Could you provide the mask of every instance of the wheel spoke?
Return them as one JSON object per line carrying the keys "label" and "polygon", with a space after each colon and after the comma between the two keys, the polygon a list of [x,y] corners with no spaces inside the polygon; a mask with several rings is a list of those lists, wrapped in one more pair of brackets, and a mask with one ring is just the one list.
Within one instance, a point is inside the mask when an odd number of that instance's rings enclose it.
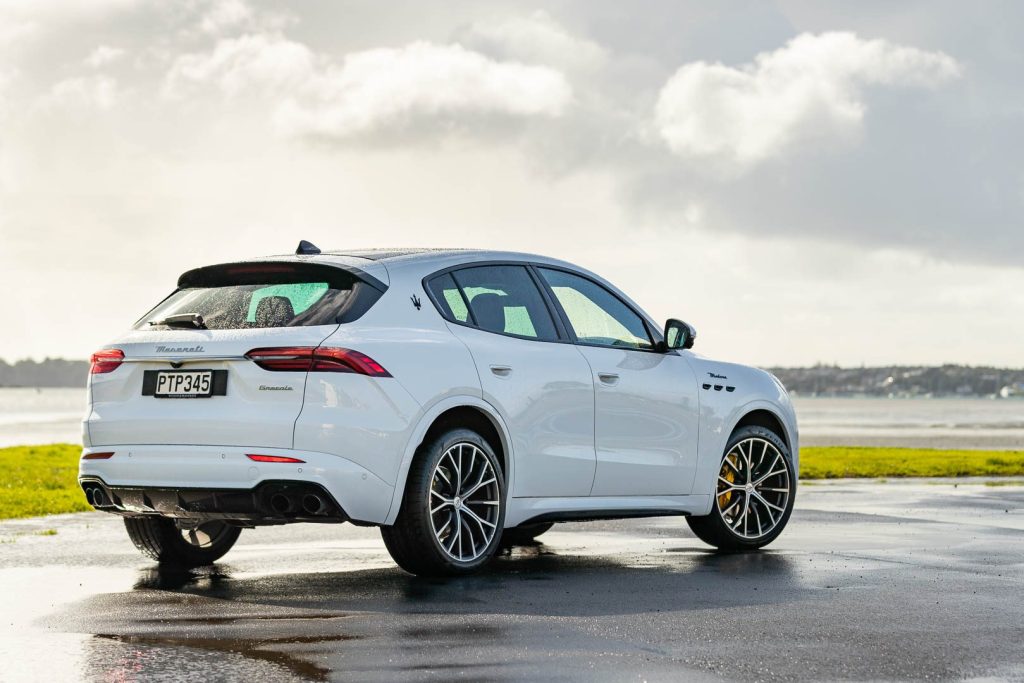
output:
{"label": "wheel spoke", "polygon": [[443,468],[439,465],[436,471],[444,480],[448,484],[449,488],[452,488],[452,483],[448,476],[445,472]]}
{"label": "wheel spoke", "polygon": [[468,507],[464,507],[462,512],[464,512],[481,525],[481,530],[484,531],[483,526],[485,525],[490,528],[495,529],[496,525],[483,519]]}
{"label": "wheel spoke", "polygon": [[723,477],[719,476],[718,478],[720,482],[726,484],[726,489],[724,490],[719,489],[719,494],[724,493],[733,490],[741,490],[745,487],[737,486],[733,483]]}
{"label": "wheel spoke", "polygon": [[467,486],[467,482],[471,480],[475,466],[476,456],[475,449],[470,446],[469,453],[469,464],[463,474],[462,479],[460,482],[460,492]]}
{"label": "wheel spoke", "polygon": [[754,491],[753,494],[760,502],[766,506],[779,512],[784,512],[784,508],[780,507],[769,502],[764,498],[756,491]]}
{"label": "wheel spoke", "polygon": [[766,468],[768,471],[772,471],[775,466],[778,462],[782,454],[776,453],[775,457],[771,460],[771,464]]}
{"label": "wheel spoke", "polygon": [[457,473],[456,490],[455,494],[458,495],[461,493],[463,480],[463,444],[458,444],[458,458]]}
{"label": "wheel spoke", "polygon": [[743,532],[745,536],[747,534],[750,505],[750,496],[748,493],[745,498],[745,502],[743,514]]}
{"label": "wheel spoke", "polygon": [[730,511],[742,502],[742,498],[737,497],[736,501],[731,504],[726,510],[722,511],[723,518],[727,517]]}
{"label": "wheel spoke", "polygon": [[477,483],[461,497],[467,499],[483,486],[496,482],[496,479],[492,477],[492,478]]}
{"label": "wheel spoke", "polygon": [[[772,511],[771,507],[766,505],[765,508],[770,520],[771,526],[768,528],[774,528],[776,523],[776,519]],[[759,496],[763,504],[765,500]]]}
{"label": "wheel spoke", "polygon": [[787,471],[784,467],[783,469],[770,472],[770,473],[765,475],[753,483],[756,486],[763,482],[770,477],[779,475],[787,473]]}
{"label": "wheel spoke", "polygon": [[[460,514],[460,524],[464,525],[465,529],[465,535],[469,553],[473,555],[470,559],[475,558],[476,544],[473,534],[472,526],[468,524],[464,517]],[[460,543],[460,554],[462,551],[462,547]]]}
{"label": "wheel spoke", "polygon": [[455,482],[449,481],[452,491],[452,496],[457,495],[458,491],[458,481],[459,477],[458,466],[455,456],[451,449],[447,454],[448,459],[452,464],[452,473],[454,474]]}
{"label": "wheel spoke", "polygon": [[445,530],[447,530],[451,523],[453,515],[449,515],[448,519],[445,523],[436,533],[436,534],[439,539],[443,535]]}
{"label": "wheel spoke", "polygon": [[455,522],[453,531],[449,534],[450,544],[447,549],[450,554],[453,553],[453,550],[461,535],[461,520],[457,509],[453,514],[454,520]]}

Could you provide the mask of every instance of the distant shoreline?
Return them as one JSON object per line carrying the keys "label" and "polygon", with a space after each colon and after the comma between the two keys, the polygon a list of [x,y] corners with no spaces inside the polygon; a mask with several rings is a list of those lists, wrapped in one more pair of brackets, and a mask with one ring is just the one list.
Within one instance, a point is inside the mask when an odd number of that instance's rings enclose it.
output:
{"label": "distant shoreline", "polygon": [[[939,366],[912,366],[898,365],[863,367],[845,367],[822,365],[799,367],[767,367],[777,377],[794,397],[833,398],[1024,398],[1024,369],[946,364]],[[0,359],[0,389],[67,388],[85,388],[89,370],[89,361],[48,358],[42,361],[22,360],[10,363]]]}

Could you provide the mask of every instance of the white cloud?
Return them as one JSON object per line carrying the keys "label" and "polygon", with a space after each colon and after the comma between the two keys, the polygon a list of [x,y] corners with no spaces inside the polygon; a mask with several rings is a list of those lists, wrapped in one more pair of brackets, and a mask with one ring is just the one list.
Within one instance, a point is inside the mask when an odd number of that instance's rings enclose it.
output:
{"label": "white cloud", "polygon": [[341,65],[332,67],[313,82],[303,95],[286,101],[275,118],[281,129],[288,134],[327,136],[342,138],[408,124],[418,119],[482,115],[496,115],[517,117],[540,116],[551,117],[560,115],[572,100],[571,88],[562,73],[548,67],[496,61],[458,45],[439,45],[417,42],[398,49],[383,48],[347,55]]}
{"label": "white cloud", "polygon": [[105,45],[100,45],[92,51],[88,57],[83,61],[85,65],[92,68],[100,68],[110,64],[118,60],[125,54],[125,50],[118,48]]}
{"label": "white cloud", "polygon": [[819,34],[801,34],[776,51],[758,54],[753,63],[736,68],[717,63],[695,62],[682,66],[662,88],[655,109],[656,128],[671,150],[679,156],[717,159],[742,170],[780,153],[802,141],[826,139],[849,139],[859,132],[866,109],[862,90],[871,85],[935,87],[961,75],[961,66],[947,54],[891,44],[883,40],[865,40],[845,31]]}
{"label": "white cloud", "polygon": [[165,95],[183,98],[192,87],[214,85],[229,97],[248,95],[283,98],[273,118],[279,130],[286,135],[346,138],[432,119],[495,115],[512,117],[559,116],[570,103],[573,91],[562,73],[549,67],[497,61],[458,45],[439,45],[420,41],[400,48],[382,48],[350,53],[340,63],[315,55],[307,46],[279,35],[259,34],[220,40],[212,52],[180,56],[174,63],[165,83]]}
{"label": "white cloud", "polygon": [[306,84],[315,74],[315,55],[304,44],[289,40],[278,34],[254,34],[219,41],[211,52],[181,55],[172,65],[164,85],[164,93],[173,98],[184,97],[192,87],[214,85],[230,96],[251,92],[276,93]]}
{"label": "white cloud", "polygon": [[509,58],[535,63],[554,65],[566,68],[597,68],[606,63],[608,56],[607,51],[597,43],[569,32],[544,11],[537,11],[527,16],[517,16],[498,21],[482,21],[473,24],[459,34],[460,41],[483,52],[503,58]]}
{"label": "white cloud", "polygon": [[252,8],[242,0],[216,0],[202,16],[199,25],[200,29],[205,33],[213,35],[218,35],[233,28],[251,25],[255,18]]}
{"label": "white cloud", "polygon": [[120,94],[117,82],[109,76],[99,75],[95,76],[79,77],[62,80],[54,85],[42,101],[43,106],[48,108],[57,107],[73,109],[84,107],[106,110],[111,108],[119,98]]}

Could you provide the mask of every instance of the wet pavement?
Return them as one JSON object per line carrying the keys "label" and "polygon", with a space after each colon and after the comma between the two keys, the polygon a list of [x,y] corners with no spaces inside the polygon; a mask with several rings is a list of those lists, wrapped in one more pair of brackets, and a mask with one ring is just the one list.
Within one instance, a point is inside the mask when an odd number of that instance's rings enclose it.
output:
{"label": "wet pavement", "polygon": [[1000,486],[938,481],[815,483],[803,485],[789,529],[771,547],[759,553],[722,556],[708,551],[678,518],[560,525],[541,537],[542,543],[505,553],[479,576],[424,581],[394,568],[375,529],[304,525],[244,531],[238,545],[216,567],[194,572],[162,572],[136,554],[118,519],[98,512],[0,523],[0,680],[176,681],[181,680],[572,680],[957,679],[1024,680],[1024,480]]}

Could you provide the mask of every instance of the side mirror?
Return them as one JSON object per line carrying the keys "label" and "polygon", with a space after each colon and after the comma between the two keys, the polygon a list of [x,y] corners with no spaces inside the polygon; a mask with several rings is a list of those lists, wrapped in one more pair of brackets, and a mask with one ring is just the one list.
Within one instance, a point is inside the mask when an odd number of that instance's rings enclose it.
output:
{"label": "side mirror", "polygon": [[666,350],[681,349],[688,349],[693,347],[697,334],[695,328],[688,323],[677,319],[668,319],[665,326],[664,337]]}

